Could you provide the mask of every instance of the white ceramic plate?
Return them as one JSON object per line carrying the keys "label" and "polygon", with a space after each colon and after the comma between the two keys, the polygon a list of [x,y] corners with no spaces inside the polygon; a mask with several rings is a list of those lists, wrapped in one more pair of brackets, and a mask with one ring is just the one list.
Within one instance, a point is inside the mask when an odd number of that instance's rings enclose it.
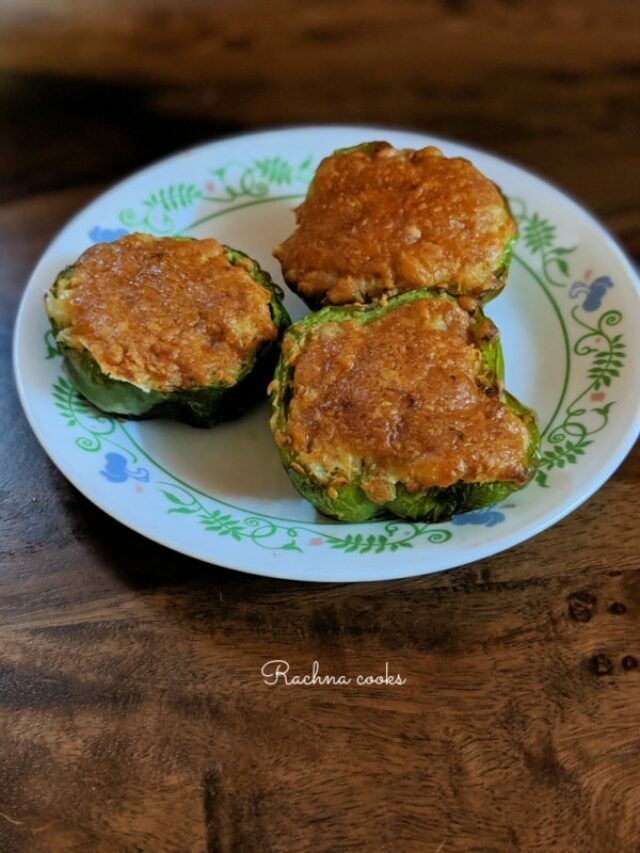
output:
{"label": "white ceramic plate", "polygon": [[[355,581],[406,577],[457,566],[511,547],[556,522],[592,494],[613,472],[630,448],[639,430],[640,340],[637,281],[629,263],[602,227],[563,193],[512,164],[452,142],[385,128],[324,126],[281,129],[222,140],[173,156],[123,181],[80,212],[51,243],[31,277],[17,318],[14,357],[18,388],[27,417],[43,447],[65,476],[95,504],[129,527],[162,544],[205,561],[258,574],[302,580]],[[113,239],[126,231],[143,230],[158,235],[212,236],[248,252],[281,283],[281,273],[270,251],[293,230],[294,212],[320,159],[335,149],[373,139],[385,139],[397,146],[416,147],[436,143],[447,155],[468,157],[509,195],[521,232],[508,285],[487,311],[501,328],[507,368],[507,387],[538,412],[543,432],[543,463],[534,482],[501,504],[436,525],[389,520],[355,525],[330,523],[297,495],[282,468],[268,426],[267,403],[242,419],[205,431],[168,421],[124,422],[103,416],[83,403],[65,378],[51,340],[42,297],[58,272],[93,242]],[[289,293],[286,303],[295,320],[306,312],[301,302]]]}

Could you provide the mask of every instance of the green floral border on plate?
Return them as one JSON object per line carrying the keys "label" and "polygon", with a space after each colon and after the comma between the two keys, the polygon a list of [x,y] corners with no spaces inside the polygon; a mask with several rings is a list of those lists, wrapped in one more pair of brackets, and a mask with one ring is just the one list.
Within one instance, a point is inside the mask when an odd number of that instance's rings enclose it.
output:
{"label": "green floral border on plate", "polygon": [[[542,487],[547,487],[550,473],[555,469],[562,469],[568,464],[576,464],[589,445],[593,444],[593,437],[607,426],[614,400],[609,401],[600,406],[591,406],[590,403],[604,401],[607,390],[619,376],[626,357],[626,347],[622,334],[609,334],[609,330],[617,326],[622,320],[623,314],[617,308],[600,312],[591,323],[580,317],[578,304],[571,307],[570,316],[577,326],[569,327],[551,288],[567,288],[571,275],[569,257],[577,247],[567,248],[556,244],[556,226],[536,213],[529,213],[526,202],[519,198],[509,198],[512,209],[520,227],[521,239],[531,255],[539,258],[540,268],[536,271],[519,253],[514,253],[514,260],[534,278],[548,298],[560,323],[564,342],[566,363],[562,392],[553,414],[542,433],[542,456],[535,480]],[[565,403],[573,366],[571,356],[588,357],[591,363],[587,371],[588,383],[569,403]],[[577,332],[579,337],[571,343],[571,331]],[[573,286],[582,283],[589,294],[589,286],[582,282],[574,282]]]}
{"label": "green floral border on plate", "polygon": [[[537,270],[518,252],[512,258],[536,281],[546,295],[561,326],[565,352],[565,367],[562,391],[552,417],[543,429],[542,459],[534,482],[546,489],[553,471],[578,462],[595,436],[607,426],[614,400],[597,407],[589,404],[601,398],[621,372],[626,352],[622,335],[610,335],[608,331],[622,321],[622,313],[615,309],[601,312],[591,323],[580,317],[577,303],[569,313],[576,326],[570,328],[553,291],[567,287],[571,279],[570,259],[576,248],[557,245],[555,225],[535,212],[530,214],[524,199],[509,199],[520,228],[522,244],[539,264]],[[258,512],[252,513],[204,493],[169,472],[137,443],[121,420],[102,415],[79,396],[71,384],[61,375],[53,385],[54,403],[69,427],[81,432],[74,441],[80,450],[97,453],[106,445],[120,451],[131,464],[137,464],[143,456],[161,476],[156,485],[167,501],[166,513],[185,515],[198,521],[203,530],[270,550],[304,552],[304,546],[324,546],[350,554],[390,553],[422,543],[439,544],[449,541],[453,534],[449,528],[399,520],[374,522],[378,533],[367,535],[351,532],[336,536],[333,525],[305,523]],[[280,156],[257,158],[250,162],[232,161],[209,171],[213,177],[202,185],[181,182],[160,187],[141,202],[139,209],[127,208],[120,211],[119,221],[122,225],[158,235],[182,235],[217,217],[253,205],[304,197],[304,192],[289,192],[297,184],[307,184],[314,169],[311,155],[297,163]],[[565,400],[570,381],[573,357],[590,358],[587,386],[567,404]],[[204,205],[204,212],[184,227],[177,227],[177,218],[197,205]],[[50,332],[45,333],[46,359],[59,355]],[[579,336],[572,344],[570,332],[577,330]]]}

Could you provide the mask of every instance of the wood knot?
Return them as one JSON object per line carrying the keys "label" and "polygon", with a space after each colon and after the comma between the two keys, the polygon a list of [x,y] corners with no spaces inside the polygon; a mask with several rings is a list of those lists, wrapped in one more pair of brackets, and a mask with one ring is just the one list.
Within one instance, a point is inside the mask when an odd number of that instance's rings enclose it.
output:
{"label": "wood knot", "polygon": [[592,672],[597,675],[610,675],[614,668],[611,659],[605,654],[601,653],[594,656],[589,660],[589,667]]}
{"label": "wood knot", "polygon": [[638,660],[632,655],[627,655],[622,658],[621,664],[624,670],[629,671],[638,668]]}
{"label": "wood knot", "polygon": [[585,623],[591,620],[593,614],[592,612],[597,602],[596,596],[586,591],[579,591],[570,594],[567,599],[568,603],[568,612],[571,619],[577,622]]}
{"label": "wood knot", "polygon": [[626,605],[621,602],[612,602],[608,608],[608,613],[615,615],[621,615],[626,613],[627,609]]}

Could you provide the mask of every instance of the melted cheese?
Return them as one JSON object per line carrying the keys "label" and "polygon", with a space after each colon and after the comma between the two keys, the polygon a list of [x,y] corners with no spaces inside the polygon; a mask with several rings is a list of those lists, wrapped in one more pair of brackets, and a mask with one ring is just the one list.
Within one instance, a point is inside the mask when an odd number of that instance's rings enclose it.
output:
{"label": "melted cheese", "polygon": [[446,487],[458,482],[481,483],[500,481],[524,482],[528,477],[527,460],[528,434],[524,422],[499,399],[498,388],[489,388],[479,379],[484,370],[469,316],[455,301],[443,298],[419,298],[389,310],[376,319],[331,321],[312,328],[305,339],[297,344],[286,338],[286,355],[294,370],[285,430],[276,434],[276,439],[314,479],[330,488],[359,480],[369,498],[380,503],[393,499],[398,481],[414,492],[433,486]]}
{"label": "melted cheese", "polygon": [[328,157],[320,165],[305,201],[297,210],[297,228],[293,235],[273,252],[282,264],[285,279],[312,301],[338,304],[373,301],[383,295],[423,288],[444,288],[451,292],[477,297],[500,286],[503,280],[495,276],[507,244],[517,230],[498,188],[464,158],[445,158],[436,147],[419,150],[397,150],[386,143],[378,143],[373,152],[357,150]]}
{"label": "melted cheese", "polygon": [[66,276],[62,276],[47,297],[47,310],[60,330],[58,340],[68,346],[89,352],[106,375],[144,388],[165,391],[232,382],[261,343],[278,337],[269,306],[270,292],[250,277],[251,263],[240,260],[233,266],[227,258],[225,247],[214,240],[179,240],[132,233],[112,243],[99,243],[87,250]]}

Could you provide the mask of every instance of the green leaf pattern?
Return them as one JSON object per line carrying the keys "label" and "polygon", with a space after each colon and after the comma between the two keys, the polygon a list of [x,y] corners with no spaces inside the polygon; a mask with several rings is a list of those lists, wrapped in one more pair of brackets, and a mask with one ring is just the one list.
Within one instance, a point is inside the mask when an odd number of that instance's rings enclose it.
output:
{"label": "green leaf pattern", "polygon": [[129,447],[116,440],[119,423],[115,418],[103,414],[80,396],[76,390],[65,377],[59,376],[53,384],[52,391],[55,406],[66,421],[67,426],[74,427],[82,433],[76,437],[75,443],[78,448],[85,451],[94,453],[102,450],[105,444],[119,449],[131,463],[137,463],[138,457]]}
{"label": "green leaf pattern", "polygon": [[448,541],[452,535],[449,530],[429,528],[429,525],[415,522],[389,522],[384,525],[384,534],[373,535],[351,534],[341,537],[325,534],[324,537],[330,548],[341,550],[345,553],[354,553],[363,554],[372,553],[379,554],[387,551],[393,553],[402,548],[412,548],[414,539],[424,538],[433,545]]}
{"label": "green leaf pattern", "polygon": [[433,528],[423,523],[391,521],[384,524],[383,533],[377,535],[347,534],[342,536],[295,523],[280,524],[270,518],[256,514],[239,518],[227,510],[208,509],[201,499],[190,488],[163,480],[160,484],[162,493],[170,504],[167,513],[178,513],[194,516],[205,530],[223,536],[228,536],[238,542],[249,541],[267,550],[283,550],[304,553],[304,545],[326,546],[351,554],[358,554],[395,552],[401,548],[412,548],[416,539],[436,545],[448,541],[452,535],[451,531],[441,528]]}
{"label": "green leaf pattern", "polygon": [[[126,208],[120,211],[119,217],[120,223],[131,229],[141,230],[160,236],[172,235],[186,232],[217,214],[206,213],[179,229],[176,214],[200,204],[207,208],[213,205],[217,210],[220,206],[264,199],[271,196],[272,189],[290,188],[297,184],[307,185],[312,173],[313,160],[310,154],[297,164],[277,155],[257,158],[248,163],[243,161],[229,161],[226,165],[209,170],[215,181],[207,181],[202,186],[183,182],[159,188],[142,201],[141,209]],[[279,197],[287,198],[292,196],[288,193]]]}
{"label": "green leaf pattern", "polygon": [[[543,218],[537,213],[528,214],[526,203],[520,198],[510,198],[509,202],[513,213],[519,224],[522,242],[533,255],[539,255],[543,274],[547,282],[556,287],[565,287],[570,273],[570,267],[566,257],[575,252],[576,247],[564,247],[555,245],[557,227],[547,219]],[[559,280],[558,273],[564,278]]]}
{"label": "green leaf pattern", "polygon": [[[615,400],[600,406],[592,405],[596,398],[604,397],[603,389],[609,389],[618,377],[625,364],[626,347],[622,334],[611,335],[610,330],[622,321],[622,313],[615,309],[604,311],[593,324],[583,319],[583,313],[576,304],[569,313],[575,325],[565,330],[573,340],[571,352],[577,357],[592,359],[586,373],[588,381],[585,386],[547,426],[543,436],[541,461],[535,479],[539,486],[547,487],[550,473],[555,469],[562,469],[568,464],[575,465],[594,441],[593,437],[607,426]],[[571,271],[567,257],[576,249],[554,245],[557,230],[555,225],[537,213],[529,213],[524,200],[509,198],[510,204],[519,225],[524,245],[532,255],[540,257],[541,265],[542,286],[566,287]],[[559,273],[567,280],[558,280]]]}

